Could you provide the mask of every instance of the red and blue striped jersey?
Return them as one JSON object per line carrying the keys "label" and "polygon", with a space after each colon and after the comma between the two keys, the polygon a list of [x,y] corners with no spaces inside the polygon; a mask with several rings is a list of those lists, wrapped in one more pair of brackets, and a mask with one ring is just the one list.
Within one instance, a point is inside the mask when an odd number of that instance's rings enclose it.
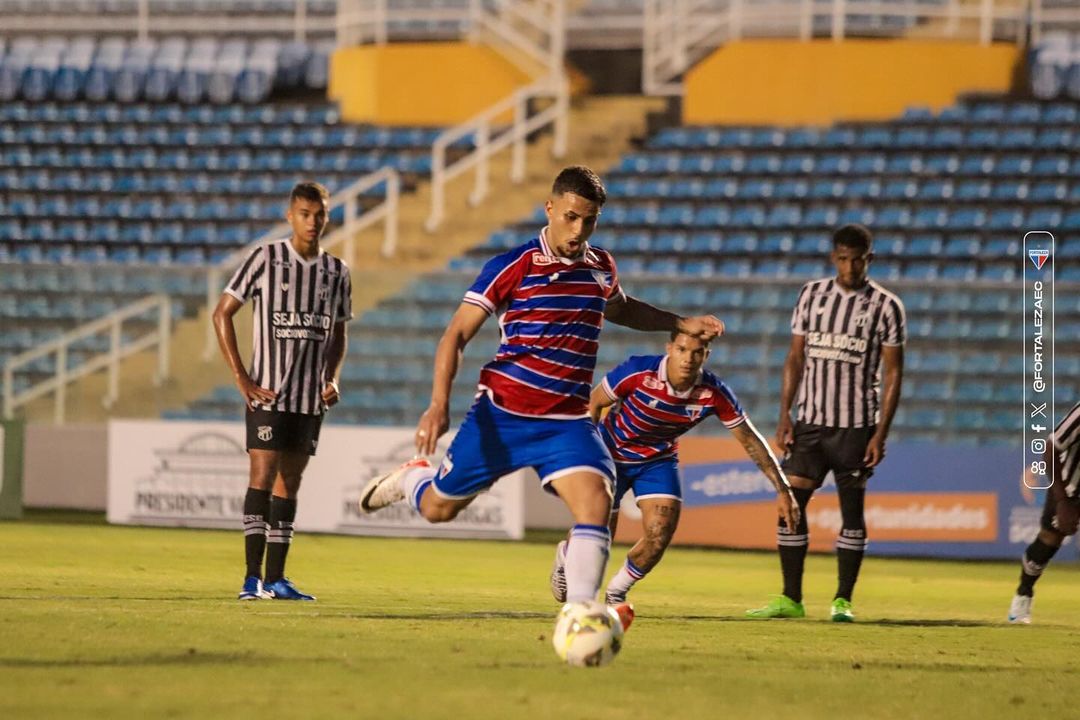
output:
{"label": "red and blue striped jersey", "polygon": [[616,404],[601,423],[600,430],[616,462],[631,463],[647,462],[676,455],[678,448],[677,439],[712,414],[730,429],[746,421],[746,416],[734,392],[714,374],[703,368],[696,383],[686,391],[676,391],[667,381],[667,355],[659,356],[632,356],[603,377],[601,387]]}
{"label": "red and blue striped jersey", "polygon": [[605,250],[587,245],[578,259],[559,258],[547,245],[545,227],[536,239],[488,261],[463,299],[498,317],[502,339],[496,356],[481,370],[479,387],[500,408],[514,414],[561,419],[586,417],[603,317],[608,300],[624,297],[613,258]]}

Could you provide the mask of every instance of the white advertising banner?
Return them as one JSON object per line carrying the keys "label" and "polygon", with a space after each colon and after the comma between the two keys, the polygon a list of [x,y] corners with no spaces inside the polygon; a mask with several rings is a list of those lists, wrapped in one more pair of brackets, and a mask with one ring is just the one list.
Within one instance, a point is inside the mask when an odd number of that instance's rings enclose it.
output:
{"label": "white advertising banner", "polygon": [[[245,428],[241,422],[119,421],[109,422],[107,519],[110,523],[234,529],[240,529],[244,497],[248,482],[248,459],[245,449]],[[524,534],[524,471],[501,478],[489,492],[482,494],[451,523],[430,524],[405,504],[396,504],[370,516],[361,514],[356,506],[360,491],[371,477],[387,472],[413,456],[413,428],[322,427],[318,451],[306,469],[300,492],[296,522],[297,531],[369,535],[521,539]],[[449,434],[440,444],[439,458],[451,439]]]}

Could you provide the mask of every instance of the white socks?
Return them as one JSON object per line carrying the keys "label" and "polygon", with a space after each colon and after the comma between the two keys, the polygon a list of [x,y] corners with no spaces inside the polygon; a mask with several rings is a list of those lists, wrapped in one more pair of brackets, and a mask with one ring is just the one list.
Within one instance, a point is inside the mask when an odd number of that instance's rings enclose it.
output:
{"label": "white socks", "polygon": [[578,524],[573,526],[567,548],[565,560],[565,569],[567,593],[567,602],[580,602],[596,600],[609,555],[611,538],[607,526]]}

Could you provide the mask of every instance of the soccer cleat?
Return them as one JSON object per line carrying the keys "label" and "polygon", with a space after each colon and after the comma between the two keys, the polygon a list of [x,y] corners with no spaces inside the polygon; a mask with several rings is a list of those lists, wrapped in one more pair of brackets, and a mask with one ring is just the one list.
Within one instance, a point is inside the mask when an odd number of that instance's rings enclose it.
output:
{"label": "soccer cleat", "polygon": [[364,488],[359,499],[359,508],[364,514],[369,514],[389,505],[404,499],[404,493],[401,488],[399,481],[403,474],[411,469],[421,467],[431,468],[431,464],[426,458],[420,457],[409,461],[390,472],[372,479]]}
{"label": "soccer cleat", "polygon": [[244,601],[263,599],[270,599],[272,596],[264,590],[262,582],[260,578],[256,576],[249,576],[245,578],[242,589],[238,595],[238,599]]}
{"label": "soccer cleat", "polygon": [[550,576],[550,588],[554,599],[560,603],[565,603],[567,596],[567,588],[565,570],[565,555],[568,541],[564,540],[559,542],[556,549],[555,558]]}
{"label": "soccer cleat", "polygon": [[622,602],[612,606],[618,615],[624,632],[629,629],[635,617],[635,613],[633,605],[627,602]]}
{"label": "soccer cleat", "polygon": [[1015,624],[1031,624],[1031,610],[1033,601],[1033,597],[1016,594],[1012,600],[1008,614],[1008,622]]}
{"label": "soccer cleat", "polygon": [[317,597],[301,592],[295,587],[292,582],[285,578],[282,578],[264,587],[272,599],[281,600],[315,601]]}
{"label": "soccer cleat", "polygon": [[627,593],[617,593],[607,590],[605,593],[605,604],[613,607],[626,602]]}
{"label": "soccer cleat", "polygon": [[768,604],[760,608],[752,609],[746,611],[746,616],[753,618],[801,618],[805,617],[805,610],[803,604],[795,602],[785,595],[777,595],[772,597]]}
{"label": "soccer cleat", "polygon": [[831,607],[831,620],[834,622],[844,622],[851,623],[855,621],[855,618],[852,607],[852,603],[848,600],[843,598],[835,598]]}

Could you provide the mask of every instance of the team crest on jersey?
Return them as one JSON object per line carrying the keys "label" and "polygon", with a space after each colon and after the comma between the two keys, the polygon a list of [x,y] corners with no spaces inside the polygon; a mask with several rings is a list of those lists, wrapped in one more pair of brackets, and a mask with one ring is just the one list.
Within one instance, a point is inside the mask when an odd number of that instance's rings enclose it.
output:
{"label": "team crest on jersey", "polygon": [[317,294],[318,299],[322,302],[326,302],[329,301],[331,293],[331,289],[329,285],[324,285],[318,289]]}
{"label": "team crest on jersey", "polygon": [[644,387],[655,390],[663,390],[664,385],[659,379],[651,376],[646,376],[642,383]]}
{"label": "team crest on jersey", "polygon": [[869,321],[870,317],[869,313],[863,313],[855,317],[855,323],[856,327],[862,328],[866,327]]}
{"label": "team crest on jersey", "polygon": [[691,405],[686,407],[686,409],[690,420],[695,421],[699,418],[703,410],[702,406],[695,406]]}
{"label": "team crest on jersey", "polygon": [[260,441],[267,442],[271,440],[273,436],[272,431],[272,426],[258,426],[257,431],[257,436]]}
{"label": "team crest on jersey", "polygon": [[610,288],[611,282],[611,275],[612,274],[597,270],[592,270],[591,273],[595,281],[602,287],[606,289]]}

